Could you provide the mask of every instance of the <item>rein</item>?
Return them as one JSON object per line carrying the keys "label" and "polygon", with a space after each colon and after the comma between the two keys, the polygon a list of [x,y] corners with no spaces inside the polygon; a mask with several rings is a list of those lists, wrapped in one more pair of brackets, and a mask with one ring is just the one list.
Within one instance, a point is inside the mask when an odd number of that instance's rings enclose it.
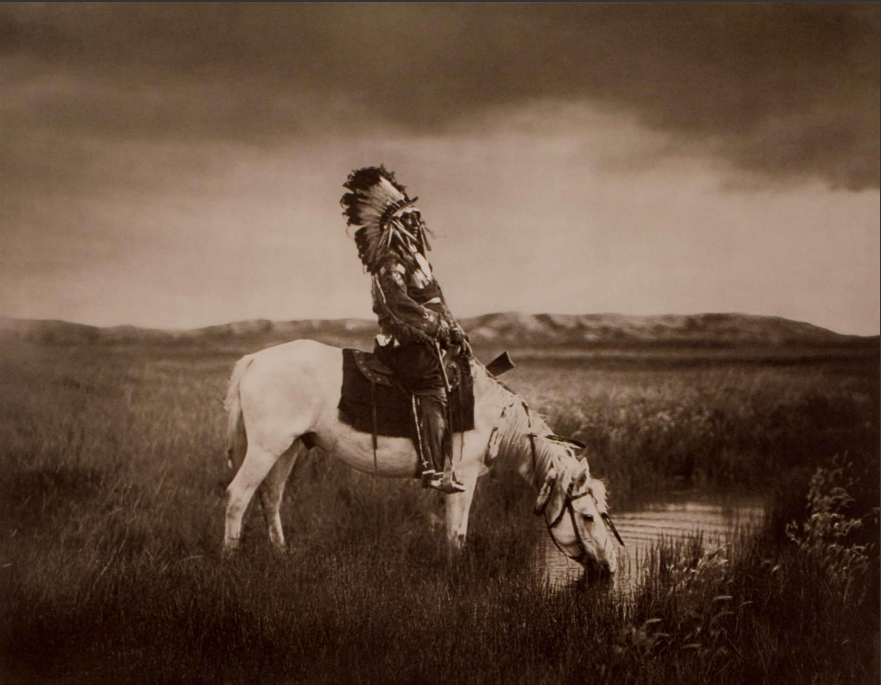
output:
{"label": "rein", "polygon": [[[577,513],[574,508],[573,502],[588,495],[592,497],[599,511],[599,505],[590,488],[577,495],[572,495],[572,482],[566,492],[564,505],[558,515],[552,522],[548,522],[545,516],[545,522],[551,538],[558,550],[568,558],[569,556],[553,535],[553,531],[560,523],[568,512],[576,538],[581,553],[576,557],[570,557],[577,561],[589,556],[587,549],[576,521]],[[532,429],[531,414],[526,401],[521,402],[527,418],[528,437],[530,441],[530,446],[533,465],[533,473],[537,475],[538,462],[536,445],[535,441],[537,436]],[[604,511],[599,513],[602,521],[613,534],[619,543],[624,547],[624,542],[613,523],[608,513]]]}
{"label": "rein", "polygon": [[[545,516],[545,522],[550,536],[558,550],[568,558],[570,557],[557,541],[552,530],[560,523],[564,515],[568,512],[576,537],[581,552],[579,556],[574,558],[576,562],[580,559],[589,556],[575,519],[576,514],[572,502],[591,493],[589,489],[578,495],[571,495],[571,483],[566,495],[566,501],[559,514],[553,522],[548,522]],[[536,435],[532,429],[531,417],[528,405],[523,400],[522,405],[527,417],[527,425],[533,463],[533,473],[537,474],[537,462]]]}
{"label": "rein", "polygon": [[571,495],[571,487],[566,494],[566,500],[559,514],[553,522],[549,522],[545,519],[547,529],[551,538],[558,550],[568,558],[569,556],[565,550],[557,541],[553,533],[553,529],[561,522],[567,512],[570,517],[570,521],[572,525],[581,554],[577,557],[572,558],[577,562],[588,555],[587,549],[575,519],[576,513],[572,503],[576,500],[592,494],[589,489],[578,495]]}
{"label": "rein", "polygon": [[528,436],[530,440],[531,452],[533,463],[533,470],[534,478],[537,474],[537,453],[535,440],[536,435],[532,429],[531,417],[528,405],[525,401],[521,401],[521,404],[525,412],[527,419]]}

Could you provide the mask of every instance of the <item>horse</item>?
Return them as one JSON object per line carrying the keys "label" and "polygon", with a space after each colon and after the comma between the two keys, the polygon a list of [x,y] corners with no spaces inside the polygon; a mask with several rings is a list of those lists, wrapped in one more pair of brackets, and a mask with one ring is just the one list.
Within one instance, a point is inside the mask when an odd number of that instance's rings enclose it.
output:
{"label": "horse", "polygon": [[[243,516],[258,487],[272,545],[282,551],[286,545],[279,510],[286,481],[298,456],[315,445],[357,470],[382,477],[413,478],[417,471],[418,457],[411,439],[379,436],[375,442],[372,434],[358,431],[340,420],[338,408],[342,384],[343,350],[307,338],[270,347],[241,358],[233,368],[224,405],[228,412],[227,449],[231,464],[244,453],[244,458],[228,487],[223,552],[229,556],[239,547]],[[616,568],[616,547],[610,533],[623,545],[607,510],[605,483],[591,476],[587,460],[576,456],[577,443],[555,435],[544,420],[473,357],[469,360],[474,381],[475,406],[474,429],[455,434],[453,441],[453,464],[465,491],[445,496],[446,543],[452,556],[465,545],[470,509],[478,477],[487,473],[497,456],[511,461],[519,474],[538,491],[534,512],[543,516],[554,543],[569,557],[582,565],[591,576],[609,578]]]}

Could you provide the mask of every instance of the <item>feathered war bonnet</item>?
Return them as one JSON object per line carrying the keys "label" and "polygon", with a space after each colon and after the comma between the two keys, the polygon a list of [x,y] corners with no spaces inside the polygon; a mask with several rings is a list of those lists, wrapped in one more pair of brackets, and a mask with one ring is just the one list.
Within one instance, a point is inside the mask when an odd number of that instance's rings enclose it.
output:
{"label": "feathered war bonnet", "polygon": [[415,234],[406,228],[401,219],[406,214],[418,211],[413,204],[418,198],[408,198],[404,186],[396,181],[394,174],[382,166],[376,167],[366,167],[352,171],[344,185],[350,192],[344,194],[340,202],[349,226],[359,227],[354,236],[360,259],[369,273],[375,273],[390,250],[396,249],[405,236],[429,249],[424,233],[424,227],[420,219]]}

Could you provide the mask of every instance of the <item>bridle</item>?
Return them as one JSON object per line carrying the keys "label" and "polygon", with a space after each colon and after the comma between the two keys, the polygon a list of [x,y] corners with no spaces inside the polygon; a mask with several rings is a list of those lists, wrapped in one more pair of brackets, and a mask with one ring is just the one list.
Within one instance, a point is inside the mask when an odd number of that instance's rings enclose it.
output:
{"label": "bridle", "polygon": [[589,556],[588,552],[575,518],[576,514],[573,504],[574,501],[588,495],[593,495],[589,489],[584,492],[577,495],[572,495],[572,485],[571,483],[566,493],[564,505],[555,519],[550,523],[545,516],[545,522],[550,536],[558,550],[566,556],[570,556],[563,547],[557,540],[554,534],[554,530],[568,512],[570,519],[580,551],[580,554],[576,557],[572,557],[576,562],[580,562]]}
{"label": "bridle", "polygon": [[[573,502],[586,496],[590,496],[599,510],[598,503],[595,496],[590,488],[576,495],[572,494],[573,483],[570,483],[567,489],[564,504],[556,518],[549,522],[545,516],[547,529],[556,547],[566,556],[570,556],[560,544],[553,533],[554,530],[560,523],[568,512],[580,551],[578,557],[572,557],[577,563],[590,556],[577,523],[576,516],[580,515],[592,522],[594,516],[581,514],[575,511]],[[600,516],[606,526],[613,534],[619,543],[624,547],[624,542],[607,512],[601,512]]]}
{"label": "bridle", "polygon": [[[580,551],[577,557],[570,557],[579,563],[591,557],[581,534],[576,518],[579,514],[575,510],[573,502],[586,496],[591,496],[598,511],[599,511],[599,504],[590,486],[583,492],[576,495],[572,493],[574,482],[570,482],[566,491],[564,504],[559,513],[550,523],[545,515],[545,521],[549,534],[555,545],[566,557],[570,556],[557,540],[554,534],[554,530],[568,513]],[[526,413],[528,430],[533,461],[533,469],[535,474],[538,465],[535,441],[537,436],[532,429],[529,407],[524,400],[522,406]],[[603,511],[600,516],[606,526],[612,533],[620,544],[624,547],[624,542],[607,512]],[[592,521],[592,515],[581,515],[587,516],[589,521]]]}

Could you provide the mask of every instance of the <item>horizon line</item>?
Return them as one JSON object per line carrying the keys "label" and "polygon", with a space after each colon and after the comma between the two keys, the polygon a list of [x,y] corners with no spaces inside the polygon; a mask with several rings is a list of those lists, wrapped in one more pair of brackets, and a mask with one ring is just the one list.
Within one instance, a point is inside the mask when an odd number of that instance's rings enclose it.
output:
{"label": "horizon line", "polygon": [[[671,312],[660,314],[625,314],[618,312],[598,312],[578,314],[545,312],[532,313],[520,310],[503,310],[483,313],[458,318],[459,321],[495,315],[578,317],[618,317],[634,319],[645,319],[669,317],[737,316],[761,319],[775,319],[808,325],[843,336],[862,338],[881,337],[881,332],[868,334],[844,333],[805,320],[793,319],[779,315],[755,314],[744,312],[699,312],[687,314]],[[280,323],[357,321],[369,322],[376,321],[372,318],[358,317],[330,317],[326,318],[312,317],[281,319],[271,319],[264,317],[258,317],[228,320],[217,323],[184,327],[159,327],[125,323],[102,325],[87,323],[65,319],[51,318],[18,317],[0,314],[0,320],[40,322],[48,323],[54,322],[106,330],[121,328],[132,328],[147,331],[182,332],[256,321],[265,321],[273,324]]]}

